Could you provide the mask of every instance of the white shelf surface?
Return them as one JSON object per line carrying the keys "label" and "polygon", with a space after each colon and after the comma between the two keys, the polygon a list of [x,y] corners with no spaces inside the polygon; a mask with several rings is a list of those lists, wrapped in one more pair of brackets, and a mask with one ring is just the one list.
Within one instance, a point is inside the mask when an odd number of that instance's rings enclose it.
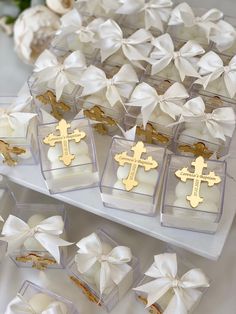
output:
{"label": "white shelf surface", "polygon": [[[183,248],[197,254],[213,260],[217,260],[221,253],[232,224],[235,213],[236,205],[236,183],[232,178],[227,177],[224,211],[219,228],[216,234],[212,235],[163,227],[160,225],[159,214],[155,217],[149,217],[108,208],[104,208],[100,195],[99,188],[86,189],[60,194],[51,195],[57,199],[92,213],[116,222],[160,240]],[[14,168],[10,168],[6,166],[0,166],[0,173],[4,174],[12,181],[26,187],[44,194],[49,195],[38,164],[34,166],[18,166]],[[102,171],[110,143],[111,138],[102,136],[96,134],[95,139],[97,148],[100,172]],[[236,177],[236,165],[232,156],[228,161],[228,172]],[[233,144],[232,151],[236,151],[236,142],[234,139]]]}

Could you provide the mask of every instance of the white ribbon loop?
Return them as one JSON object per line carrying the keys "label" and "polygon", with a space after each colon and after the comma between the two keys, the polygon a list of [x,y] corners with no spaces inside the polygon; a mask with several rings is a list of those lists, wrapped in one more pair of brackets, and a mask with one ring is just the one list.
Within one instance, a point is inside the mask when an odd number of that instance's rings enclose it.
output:
{"label": "white ribbon loop", "polygon": [[221,58],[215,52],[211,51],[210,51],[203,56],[198,63],[199,68],[200,66],[199,72],[201,76],[201,78],[197,79],[194,83],[203,85],[204,89],[206,89],[209,83],[214,81],[220,77],[223,76],[224,82],[227,90],[231,98],[235,97],[236,91],[236,56],[233,57],[230,61],[227,66],[224,66],[224,64]]}
{"label": "white ribbon loop", "polygon": [[132,66],[127,64],[122,66],[118,73],[114,75],[111,79],[108,79],[104,71],[92,65],[85,71],[81,78],[80,85],[84,88],[81,96],[85,96],[90,95],[96,93],[105,89],[106,93],[106,97],[109,102],[111,106],[114,106],[118,101],[123,103],[121,96],[128,99],[136,83],[139,81],[136,73]]}
{"label": "white ribbon loop", "polygon": [[170,19],[168,23],[170,25],[180,25],[182,24],[187,27],[192,27],[196,25],[200,27],[204,32],[206,36],[207,39],[209,40],[210,33],[212,29],[216,28],[215,24],[212,22],[216,22],[218,21],[223,17],[223,13],[217,9],[211,9],[201,16],[200,17],[196,16],[195,15],[191,7],[185,2],[176,6],[172,11]]}
{"label": "white ribbon loop", "polygon": [[73,52],[69,56],[65,58],[63,62],[59,62],[57,58],[53,53],[46,49],[39,57],[36,61],[34,70],[35,76],[37,79],[37,83],[47,82],[50,81],[55,89],[57,101],[58,101],[63,93],[65,87],[69,84],[79,84],[79,82],[81,75],[86,68],[86,61],[84,56],[82,52],[78,51]]}
{"label": "white ribbon loop", "polygon": [[6,310],[4,314],[67,314],[68,312],[66,305],[64,303],[56,301],[57,302],[52,302],[46,309],[41,312],[40,313],[35,311],[29,303],[19,294],[17,294],[17,295],[8,305]]}
{"label": "white ribbon loop", "polygon": [[122,14],[126,14],[126,15],[144,12],[144,21],[145,27],[148,31],[151,27],[158,28],[162,33],[164,30],[163,22],[167,22],[169,18],[171,12],[171,8],[173,4],[171,0],[149,0],[151,1],[147,2],[144,0],[124,0],[122,5],[117,11],[117,13]]}
{"label": "white ribbon loop", "polygon": [[135,290],[147,294],[147,307],[148,307],[157,302],[171,289],[174,289],[174,294],[163,314],[187,314],[194,304],[200,299],[202,292],[198,290],[198,288],[205,287],[209,287],[209,282],[203,272],[199,269],[193,269],[189,271],[185,274],[178,280],[177,273],[177,259],[176,254],[172,254],[166,253],[167,254],[156,255],[154,258],[154,263],[145,274],[147,276],[155,279],[146,284],[145,284],[134,289]]}
{"label": "white ribbon loop", "polygon": [[197,71],[196,62],[196,57],[200,56],[205,52],[203,48],[197,43],[193,41],[188,41],[179,51],[175,51],[174,44],[169,34],[165,34],[160,36],[153,40],[153,44],[155,47],[154,51],[151,53],[149,61],[152,65],[152,76],[160,72],[165,68],[173,61],[180,75],[182,82],[186,76],[195,77],[200,77]]}
{"label": "white ribbon loop", "polygon": [[156,107],[159,107],[163,112],[167,114],[175,120],[177,116],[181,114],[183,109],[182,108],[186,100],[189,96],[185,88],[182,84],[176,82],[171,86],[167,89],[164,95],[158,95],[157,90],[146,83],[142,83],[137,86],[131,96],[130,101],[125,105],[130,106],[134,106],[141,107],[141,110],[143,121],[144,128],[145,127],[151,116]]}
{"label": "white ribbon loop", "polygon": [[210,38],[216,45],[217,49],[221,52],[222,52],[229,49],[233,46],[236,41],[236,31],[234,27],[229,23],[223,20],[220,20],[216,25],[217,27],[211,30]]}
{"label": "white ribbon loop", "polygon": [[145,30],[146,29],[141,29],[136,32],[127,38],[123,38],[123,33],[119,25],[115,21],[111,20],[108,20],[100,26],[99,30],[101,54],[102,63],[109,57],[115,53],[121,48],[126,58],[131,62],[139,64],[141,66],[138,61],[142,61],[143,60],[147,61],[147,53],[143,51],[145,47],[144,45],[151,41],[152,37],[151,33]]}
{"label": "white ribbon loop", "polygon": [[80,273],[85,274],[97,261],[100,265],[100,293],[102,294],[105,290],[109,282],[111,281],[118,285],[120,281],[124,278],[125,273],[123,268],[124,264],[129,263],[132,259],[132,255],[131,250],[127,247],[122,246],[118,246],[112,249],[111,252],[105,255],[103,252],[102,243],[97,234],[94,233],[89,236],[84,238],[76,244],[79,249],[75,257],[75,261],[78,269]]}
{"label": "white ribbon loop", "polygon": [[37,225],[31,229],[24,221],[17,217],[10,214],[3,227],[2,232],[3,237],[0,238],[0,240],[4,241],[8,243],[7,254],[10,254],[19,249],[23,246],[25,241],[30,238],[35,238],[55,259],[60,264],[60,252],[59,247],[73,244],[64,240],[59,237],[63,232],[64,228],[64,223],[61,216],[53,216],[46,219],[42,221]]}

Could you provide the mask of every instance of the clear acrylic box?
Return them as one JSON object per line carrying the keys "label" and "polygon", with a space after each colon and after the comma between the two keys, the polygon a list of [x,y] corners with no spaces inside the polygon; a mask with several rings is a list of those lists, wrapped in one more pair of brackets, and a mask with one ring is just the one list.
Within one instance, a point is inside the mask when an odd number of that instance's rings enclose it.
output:
{"label": "clear acrylic box", "polygon": [[[78,270],[75,261],[75,255],[66,267],[69,276],[73,283],[82,290],[86,297],[92,302],[106,310],[108,312],[110,312],[132,287],[136,283],[139,276],[139,262],[137,258],[133,255],[131,262],[127,263],[128,267],[127,267],[125,276],[118,285],[109,288],[101,295],[99,290],[95,282],[94,278],[85,274],[81,274]],[[120,245],[115,241],[106,233],[103,230],[99,229],[95,232],[99,238],[104,245],[105,246],[111,247],[111,249]]]}
{"label": "clear acrylic box", "polygon": [[[17,267],[32,268],[40,270],[64,268],[63,266],[63,262],[67,257],[67,247],[60,247],[60,264],[58,264],[53,256],[49,252],[44,249],[38,241],[33,239],[29,239],[22,248],[9,255],[10,257],[17,266]],[[46,204],[16,204],[12,211],[12,215],[13,215],[28,223],[33,225],[35,221],[36,225],[43,220],[53,216],[62,216],[63,220],[65,224],[63,233],[60,237],[66,240],[67,234],[67,220],[64,205]]]}
{"label": "clear acrylic box", "polygon": [[[72,314],[79,314],[79,312],[76,308],[72,302],[62,296],[60,296],[49,290],[45,288],[43,288],[29,281],[25,281],[20,289],[18,293],[23,299],[24,300],[31,305],[31,306],[36,304],[37,300],[35,296],[39,294],[43,294],[47,296],[48,303],[47,306],[53,302],[61,302],[65,307],[66,305],[67,312],[65,313]],[[37,309],[37,313],[40,308],[40,312],[46,310],[46,308],[43,308],[43,304],[40,302],[35,310]],[[42,300],[41,297],[40,300]]]}
{"label": "clear acrylic box", "polygon": [[[177,175],[175,171],[182,170],[181,174],[187,171],[194,174],[197,170],[200,176],[201,169],[197,168],[191,164],[197,159],[178,155],[169,155],[167,163],[167,173],[164,184],[164,190],[162,202],[161,219],[161,223],[163,226],[200,232],[209,233],[215,233],[220,223],[223,210],[224,197],[226,174],[226,162],[213,160],[204,160],[208,168],[203,168],[202,173],[204,175],[209,175],[209,181],[216,182],[211,177],[213,176],[212,172],[222,180],[216,183],[212,186],[208,186],[208,182],[205,181],[200,183],[199,195],[203,200],[193,207],[187,197],[192,195],[196,196],[198,191],[193,190],[194,184],[194,179],[187,178],[186,182],[182,181]],[[182,169],[187,167],[187,169]]]}
{"label": "clear acrylic box", "polygon": [[128,191],[123,181],[131,174],[132,167],[129,163],[125,163],[124,167],[119,165],[119,164],[115,159],[115,157],[122,153],[127,152],[128,156],[133,157],[136,153],[130,149],[143,142],[136,142],[114,137],[110,148],[100,184],[100,190],[104,206],[145,215],[149,216],[153,216],[155,215],[160,193],[161,193],[162,182],[165,168],[165,155],[166,153],[165,148],[152,145],[149,144],[145,145],[146,153],[141,154],[141,159],[146,161],[151,157],[153,161],[158,163],[158,167],[150,170],[145,172],[144,167],[138,167],[138,170],[133,179],[138,182],[137,186]]}
{"label": "clear acrylic box", "polygon": [[[75,134],[76,130],[82,133],[84,137],[77,143],[73,140],[69,140],[69,153],[75,156],[68,166],[58,158],[63,155],[61,142],[57,142],[54,147],[44,143],[44,139],[48,137],[52,133],[60,139],[60,132],[55,128],[60,124],[56,123],[52,123],[39,125],[38,130],[38,135],[40,155],[41,170],[47,186],[51,194],[59,193],[98,186],[99,178],[93,133],[88,119],[83,118],[79,119],[75,119],[69,123],[71,128],[67,129],[68,134]],[[68,152],[66,148],[65,152],[67,157]]]}
{"label": "clear acrylic box", "polygon": [[[146,128],[143,127],[143,122],[141,114],[141,107],[127,106],[127,113],[125,114],[125,118],[124,123],[127,130],[137,125],[136,135],[138,139],[149,144],[154,144],[159,145],[165,147],[171,147],[172,143],[175,133],[177,126],[168,127],[169,124],[176,122],[172,118],[163,112],[164,119],[160,119],[160,115],[159,111],[156,120],[153,113],[151,118],[148,122]],[[155,88],[158,94],[159,95],[163,95],[166,91],[174,82],[167,80],[162,79],[156,80],[148,77],[144,77],[142,82],[144,82],[151,86]],[[157,110],[154,111],[157,112]]]}

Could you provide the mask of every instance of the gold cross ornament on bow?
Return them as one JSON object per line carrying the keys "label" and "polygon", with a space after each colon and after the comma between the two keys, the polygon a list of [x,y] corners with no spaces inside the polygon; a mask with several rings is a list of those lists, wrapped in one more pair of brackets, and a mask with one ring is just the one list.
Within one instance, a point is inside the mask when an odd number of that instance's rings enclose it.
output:
{"label": "gold cross ornament on bow", "polygon": [[59,136],[52,133],[48,135],[48,136],[44,138],[43,143],[52,147],[55,147],[56,143],[60,143],[62,146],[62,156],[59,156],[59,160],[63,162],[66,166],[70,166],[70,165],[75,158],[75,155],[71,154],[70,152],[69,143],[70,141],[74,141],[78,144],[86,135],[86,133],[77,129],[74,130],[73,133],[68,133],[68,129],[72,126],[68,123],[63,119],[62,119],[56,127],[56,129],[60,132]]}
{"label": "gold cross ornament on bow", "polygon": [[185,198],[189,201],[192,208],[196,208],[199,204],[203,202],[204,199],[200,196],[200,190],[202,181],[203,182],[207,182],[209,187],[211,187],[221,182],[221,178],[219,176],[215,175],[215,171],[212,171],[208,174],[203,174],[203,168],[207,169],[208,165],[204,162],[204,158],[200,155],[195,161],[190,164],[194,167],[195,167],[195,171],[194,172],[190,172],[187,167],[182,168],[181,170],[177,170],[175,173],[176,176],[184,182],[187,182],[187,180],[193,180],[193,184],[192,191],[191,195],[189,195]]}
{"label": "gold cross ornament on bow", "polygon": [[131,191],[134,187],[138,186],[139,182],[135,179],[139,167],[144,167],[145,171],[149,171],[158,167],[158,163],[150,156],[149,155],[147,159],[141,159],[143,153],[146,153],[146,149],[144,146],[143,142],[140,141],[130,149],[134,152],[133,156],[129,156],[126,151],[115,155],[114,159],[118,162],[120,166],[124,166],[125,164],[129,164],[130,166],[130,170],[127,178],[122,181],[127,191]]}

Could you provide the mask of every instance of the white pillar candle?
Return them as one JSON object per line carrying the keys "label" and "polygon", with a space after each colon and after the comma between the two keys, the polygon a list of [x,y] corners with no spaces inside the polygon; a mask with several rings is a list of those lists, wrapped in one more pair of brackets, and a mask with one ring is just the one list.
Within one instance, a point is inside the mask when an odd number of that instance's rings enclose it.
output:
{"label": "white pillar candle", "polygon": [[[45,249],[35,238],[31,237],[32,238],[28,238],[24,243],[24,246],[26,250],[31,251],[45,251]],[[46,217],[40,214],[35,214],[28,219],[27,223],[31,229],[37,225],[46,218]]]}
{"label": "white pillar candle", "polygon": [[37,293],[39,294],[36,294],[32,297],[30,298],[29,303],[32,308],[33,308],[36,313],[40,313],[46,309],[54,300],[53,298],[46,294],[42,293]]}

